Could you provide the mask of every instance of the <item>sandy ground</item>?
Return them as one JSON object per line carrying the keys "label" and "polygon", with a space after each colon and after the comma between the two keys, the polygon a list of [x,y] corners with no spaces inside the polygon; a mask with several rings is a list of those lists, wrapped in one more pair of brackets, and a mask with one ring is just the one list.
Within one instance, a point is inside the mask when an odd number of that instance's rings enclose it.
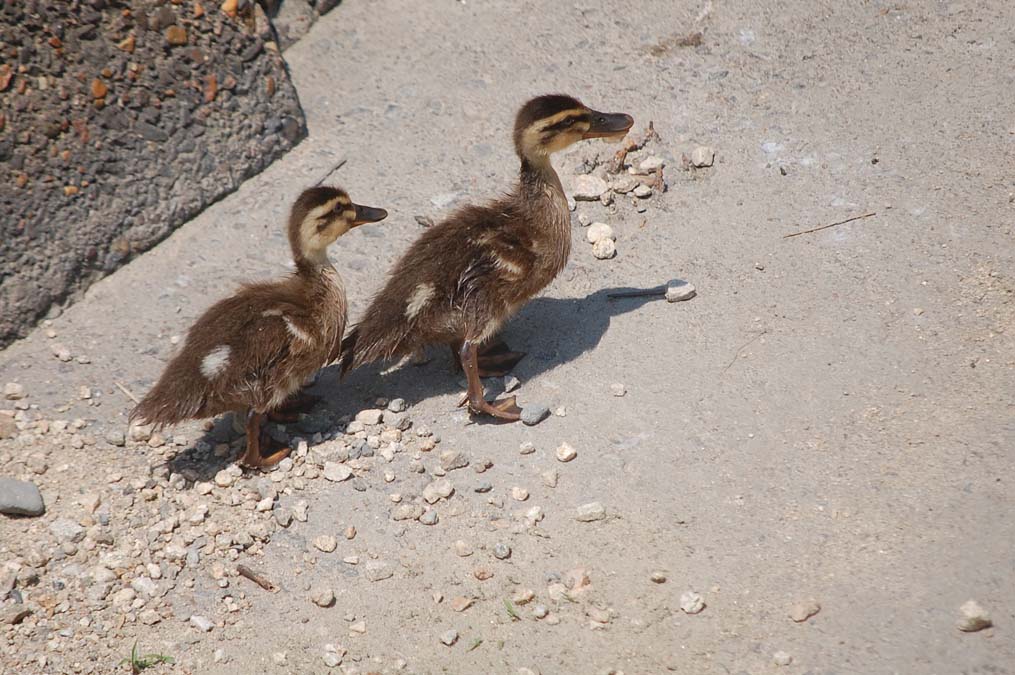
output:
{"label": "sandy ground", "polygon": [[[292,197],[345,157],[334,178],[358,200],[390,209],[388,222],[344,237],[332,251],[357,315],[394,259],[421,230],[414,215],[440,216],[443,195],[478,200],[510,185],[516,169],[508,132],[516,106],[531,94],[564,90],[601,109],[628,112],[660,133],[670,189],[637,214],[629,199],[577,207],[617,231],[617,258],[596,261],[576,221],[573,257],[565,272],[508,327],[505,337],[530,355],[517,368],[520,400],[567,408],[535,427],[470,424],[455,406],[460,388],[442,351],[428,365],[387,372],[368,366],[339,386],[329,370],[318,384],[335,416],[355,414],[379,397],[405,397],[413,423],[433,429],[440,445],[494,463],[482,476],[469,468],[448,473],[457,490],[434,526],[391,520],[390,492],[417,495],[430,478],[408,473],[409,456],[395,459],[393,485],[371,472],[361,493],[346,483],[313,482],[303,493],[311,518],[278,531],[252,563],[283,588],[270,596],[249,585],[242,621],[201,634],[183,621],[125,625],[102,639],[125,656],[136,635],[149,650],[174,654],[180,673],[324,673],[324,644],[344,646],[346,671],[416,673],[764,673],[1009,673],[1015,671],[1015,529],[1011,466],[1015,447],[1015,177],[1015,8],[1007,2],[795,2],[776,12],[748,2],[432,2],[347,0],[286,54],[310,125],[310,137],[293,152],[122,271],[99,283],[50,325],[2,353],[0,382],[23,382],[40,416],[88,420],[97,435],[123,426],[130,404],[114,383],[145,392],[191,319],[241,280],[279,274],[287,262],[281,223]],[[145,452],[98,443],[67,490],[103,493],[108,472],[147,471]],[[652,287],[677,277],[695,284],[699,296],[687,303],[606,300],[613,289]],[[970,598],[989,610],[996,627],[974,634],[955,630],[959,606]],[[576,568],[587,569],[592,586],[574,600],[549,597],[550,586]],[[527,586],[560,622],[533,619],[530,603],[511,619],[503,601]],[[713,168],[682,173],[678,159],[701,143],[717,149]],[[4,556],[23,550],[25,521],[0,521]],[[371,583],[347,555],[390,562],[394,577]],[[307,583],[331,584],[337,606],[322,610],[307,599]],[[557,160],[566,187],[592,148],[584,146]],[[787,616],[792,604],[808,597],[820,602],[821,613],[798,625]],[[575,508],[596,500],[606,507],[605,521],[576,522]],[[783,235],[871,212],[876,216],[788,240]],[[514,513],[539,505],[546,516],[537,528],[518,527]],[[708,606],[695,616],[678,609],[684,591],[700,592]],[[325,555],[310,543],[323,532],[338,535],[339,551]],[[49,495],[49,518],[74,512],[70,498]],[[55,341],[91,364],[62,363],[50,354]],[[552,453],[564,441],[578,450],[577,460],[559,464]],[[675,38],[703,31],[701,47],[678,47]],[[99,405],[77,400],[82,384],[100,391]],[[545,487],[538,474],[555,467],[561,475],[557,488]],[[476,598],[464,613],[449,608],[459,595]],[[514,549],[508,561],[490,554],[498,541]],[[465,559],[452,550],[460,538],[476,550]],[[511,499],[515,485],[532,493],[524,504]],[[450,628],[460,635],[451,648],[438,640]],[[494,578],[477,582],[474,568],[487,566]],[[429,473],[437,464],[436,450],[421,459]],[[793,656],[786,667],[773,663],[778,650]],[[627,396],[611,396],[610,384],[625,383]],[[359,531],[352,542],[339,536],[349,524]],[[472,492],[482,480],[493,484],[489,495]],[[522,441],[535,443],[535,454],[518,454]]]}

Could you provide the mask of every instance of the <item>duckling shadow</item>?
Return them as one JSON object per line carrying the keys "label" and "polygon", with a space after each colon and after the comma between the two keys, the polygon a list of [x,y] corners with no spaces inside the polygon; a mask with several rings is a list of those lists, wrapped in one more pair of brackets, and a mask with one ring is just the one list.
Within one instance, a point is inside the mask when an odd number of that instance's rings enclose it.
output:
{"label": "duckling shadow", "polygon": [[[649,302],[661,300],[667,285],[650,288],[617,287],[600,290],[581,298],[562,298],[540,297],[533,300],[506,326],[501,335],[511,348],[528,353],[512,373],[523,383],[594,350],[607,332],[613,318],[640,308]],[[339,388],[337,367],[333,366],[325,370],[319,381],[327,401],[346,406],[351,398],[398,397],[412,405],[426,398],[449,394],[461,394],[464,390],[464,377],[452,366],[450,349],[433,346],[428,353],[429,361],[421,366],[407,365],[393,369],[382,364],[370,364],[351,373]],[[489,396],[503,391],[502,379],[494,378],[484,381]],[[642,294],[632,297],[610,297],[625,294]]]}

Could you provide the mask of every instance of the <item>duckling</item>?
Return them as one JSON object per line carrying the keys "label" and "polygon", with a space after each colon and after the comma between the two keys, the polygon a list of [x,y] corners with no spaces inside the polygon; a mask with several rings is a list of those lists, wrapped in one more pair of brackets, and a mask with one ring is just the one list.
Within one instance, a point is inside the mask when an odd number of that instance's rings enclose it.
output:
{"label": "duckling", "polygon": [[296,272],[278,281],[245,284],[237,293],[213,305],[191,327],[181,352],[171,360],[157,383],[131,413],[129,419],[162,427],[189,419],[210,417],[228,411],[245,411],[247,448],[240,463],[252,468],[273,466],[290,454],[287,447],[266,456],[261,453],[263,418],[283,407],[311,375],[338,356],[347,317],[346,295],[342,279],[327,257],[326,248],[339,237],[361,224],[381,221],[388,215],[385,210],[352,203],[347,193],[337,187],[319,186],[306,189],[293,204],[287,228]]}
{"label": "duckling", "polygon": [[589,108],[572,96],[544,95],[526,102],[516,115],[513,138],[520,165],[520,178],[512,192],[483,206],[467,205],[426,231],[396,263],[386,283],[359,322],[344,339],[342,349],[342,372],[375,360],[411,355],[429,344],[449,343],[469,382],[467,400],[470,411],[513,422],[521,416],[514,397],[493,403],[484,399],[480,376],[507,372],[524,354],[512,352],[495,337],[502,324],[552,281],[566,265],[571,247],[570,214],[562,185],[550,161],[551,155],[587,138],[621,139],[633,125],[633,118],[624,113],[603,113]]}

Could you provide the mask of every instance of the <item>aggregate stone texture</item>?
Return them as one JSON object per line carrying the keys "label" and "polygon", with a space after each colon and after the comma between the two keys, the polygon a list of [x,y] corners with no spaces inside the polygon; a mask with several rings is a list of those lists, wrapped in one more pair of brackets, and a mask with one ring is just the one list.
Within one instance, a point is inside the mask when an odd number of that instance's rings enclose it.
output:
{"label": "aggregate stone texture", "polygon": [[306,135],[304,116],[268,19],[259,5],[239,1],[233,13],[214,2],[142,0],[119,2],[97,0],[57,2],[0,1],[0,232],[0,347],[25,334],[37,320],[158,241],[286,152]]}

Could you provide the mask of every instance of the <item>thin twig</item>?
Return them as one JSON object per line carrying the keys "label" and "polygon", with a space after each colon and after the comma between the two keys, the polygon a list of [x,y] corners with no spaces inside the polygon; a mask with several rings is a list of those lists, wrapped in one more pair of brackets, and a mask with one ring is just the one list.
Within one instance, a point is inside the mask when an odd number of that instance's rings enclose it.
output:
{"label": "thin twig", "polygon": [[344,157],[343,157],[320,179],[315,183],[315,187],[320,185],[333,174],[341,168],[348,160]]}
{"label": "thin twig", "polygon": [[876,215],[876,211],[849,218],[845,220],[794,233],[787,234],[782,238],[789,238],[811,233],[852,222],[858,220],[868,218]]}
{"label": "thin twig", "polygon": [[273,593],[279,590],[277,586],[272,582],[244,565],[241,564],[236,567],[238,574],[252,581],[265,590]]}
{"label": "thin twig", "polygon": [[122,384],[119,382],[114,382],[115,386],[117,386],[129,399],[133,401],[135,405],[141,404],[138,398]]}
{"label": "thin twig", "polygon": [[764,329],[758,333],[740,347],[739,347],[734,356],[724,368],[723,367],[722,373],[726,373],[738,359],[743,351],[745,349],[762,336],[767,333],[767,329]]}

